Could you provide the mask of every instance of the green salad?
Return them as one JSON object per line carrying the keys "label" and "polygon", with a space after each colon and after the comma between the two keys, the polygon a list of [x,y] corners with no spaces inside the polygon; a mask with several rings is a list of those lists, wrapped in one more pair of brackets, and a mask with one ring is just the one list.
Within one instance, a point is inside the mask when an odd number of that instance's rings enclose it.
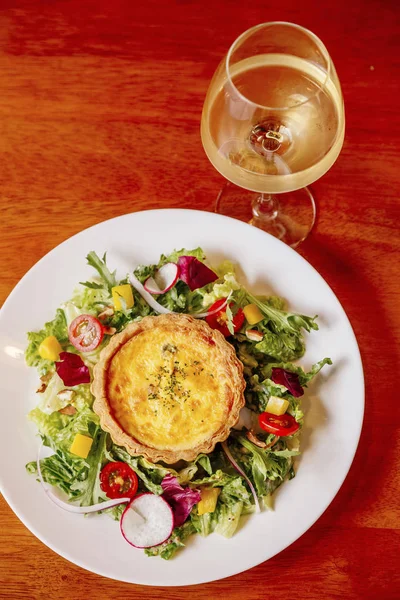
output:
{"label": "green salad", "polygon": [[[280,485],[295,476],[294,458],[300,454],[300,434],[303,423],[301,400],[305,388],[324,365],[332,363],[325,357],[307,372],[296,362],[305,354],[304,332],[318,331],[316,318],[289,312],[283,299],[275,296],[256,296],[239,283],[233,263],[208,264],[203,249],[192,250],[183,249],[160,257],[158,264],[139,266],[121,280],[107,267],[106,254],[101,258],[93,251],[88,254],[87,263],[93,268],[89,280],[78,284],[70,299],[57,308],[54,318],[39,331],[28,333],[28,344],[25,355],[27,364],[38,371],[37,405],[27,416],[36,426],[44,445],[52,451],[51,456],[42,456],[26,465],[28,473],[35,475],[55,502],[78,512],[104,512],[121,522],[122,535],[134,546],[144,548],[147,555],[170,559],[192,534],[206,536],[213,532],[229,538],[235,533],[242,515],[273,508],[273,494]],[[152,463],[143,456],[131,456],[124,447],[116,445],[109,434],[101,428],[98,415],[94,412],[91,386],[93,371],[103,348],[128,325],[147,317],[169,312],[189,314],[205,320],[211,328],[219,330],[233,347],[244,368],[245,390],[245,406],[241,411],[239,421],[225,442],[217,444],[210,454],[201,454],[193,461],[174,464]]]}

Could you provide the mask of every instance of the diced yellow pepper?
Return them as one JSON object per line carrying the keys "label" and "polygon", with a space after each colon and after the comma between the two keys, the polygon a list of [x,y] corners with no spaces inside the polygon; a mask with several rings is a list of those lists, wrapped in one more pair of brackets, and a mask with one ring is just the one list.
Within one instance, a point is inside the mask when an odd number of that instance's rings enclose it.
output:
{"label": "diced yellow pepper", "polygon": [[258,307],[254,304],[249,304],[243,308],[243,311],[246,319],[250,325],[254,325],[258,323],[264,319],[264,316]]}
{"label": "diced yellow pepper", "polygon": [[201,488],[201,499],[197,506],[198,510],[198,515],[201,515],[214,512],[221,489],[219,488]]}
{"label": "diced yellow pepper", "polygon": [[86,459],[90,451],[93,441],[93,439],[87,436],[77,433],[70,448],[70,452],[80,457]]}
{"label": "diced yellow pepper", "polygon": [[134,303],[134,299],[132,291],[132,288],[130,284],[123,284],[125,285],[114,286],[112,289],[112,296],[115,310],[122,310],[123,307],[121,301],[121,297],[124,302],[124,308],[128,309],[133,307]]}
{"label": "diced yellow pepper", "polygon": [[289,402],[283,398],[271,396],[268,401],[265,411],[277,416],[280,416],[286,413],[287,409],[289,406]]}
{"label": "diced yellow pepper", "polygon": [[53,361],[59,360],[59,355],[62,351],[62,348],[59,342],[55,336],[47,336],[41,343],[38,348],[38,352],[41,358]]}

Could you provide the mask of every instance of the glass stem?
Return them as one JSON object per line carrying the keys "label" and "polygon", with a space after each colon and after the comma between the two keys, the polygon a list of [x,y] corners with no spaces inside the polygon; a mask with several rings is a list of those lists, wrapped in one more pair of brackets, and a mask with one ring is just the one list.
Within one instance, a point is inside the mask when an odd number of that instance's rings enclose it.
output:
{"label": "glass stem", "polygon": [[253,200],[252,205],[252,210],[254,218],[264,220],[273,220],[277,217],[279,210],[279,202],[276,196],[269,194],[262,193]]}

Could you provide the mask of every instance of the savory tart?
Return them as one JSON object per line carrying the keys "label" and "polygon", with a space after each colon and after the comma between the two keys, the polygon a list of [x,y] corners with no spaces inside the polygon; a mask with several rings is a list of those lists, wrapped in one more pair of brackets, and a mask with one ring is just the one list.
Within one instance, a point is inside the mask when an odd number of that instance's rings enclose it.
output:
{"label": "savory tart", "polygon": [[139,322],[130,324],[121,333],[114,335],[107,347],[102,351],[99,362],[95,365],[92,391],[95,397],[94,410],[99,416],[102,428],[110,433],[114,442],[125,447],[131,455],[143,455],[152,462],[161,461],[170,464],[182,459],[188,461],[195,459],[199,453],[210,453],[214,448],[216,443],[227,438],[231,429],[238,421],[240,409],[244,406],[244,389],[243,366],[236,356],[233,346],[229,344],[221,333],[210,328],[206,322],[185,315],[169,314],[144,318]]}

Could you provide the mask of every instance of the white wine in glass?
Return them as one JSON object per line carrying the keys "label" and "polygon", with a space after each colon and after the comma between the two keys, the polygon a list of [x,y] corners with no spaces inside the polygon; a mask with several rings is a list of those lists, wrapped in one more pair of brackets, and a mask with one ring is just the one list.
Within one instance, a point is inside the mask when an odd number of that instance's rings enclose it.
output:
{"label": "white wine in glass", "polygon": [[345,126],[343,98],[337,74],[328,52],[322,42],[310,31],[290,23],[274,22],[259,25],[243,33],[233,44],[218,68],[210,84],[203,108],[201,127],[202,142],[207,156],[218,171],[230,182],[237,185],[226,185],[217,198],[217,212],[246,220],[267,231],[294,247],[306,237],[315,222],[315,204],[313,196],[306,186],[318,179],[332,166],[339,154],[343,143]]}

